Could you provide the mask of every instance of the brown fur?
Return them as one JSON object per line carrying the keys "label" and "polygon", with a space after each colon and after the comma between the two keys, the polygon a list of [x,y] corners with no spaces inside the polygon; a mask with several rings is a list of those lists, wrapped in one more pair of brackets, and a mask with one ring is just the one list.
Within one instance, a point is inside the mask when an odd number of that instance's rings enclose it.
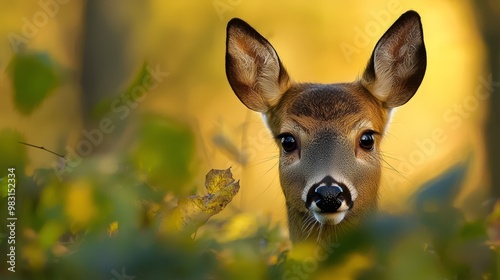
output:
{"label": "brown fur", "polygon": [[[380,143],[385,132],[392,108],[403,105],[414,95],[424,76],[426,65],[426,58],[420,18],[416,12],[410,11],[400,17],[378,42],[361,80],[350,83],[330,84],[294,83],[285,70],[277,54],[268,41],[242,20],[234,19],[229,22],[227,33],[226,69],[228,79],[233,90],[241,101],[249,108],[263,114],[279,147],[282,135],[293,135],[297,148],[291,152],[280,151],[280,180],[286,203],[290,236],[294,243],[310,239],[317,240],[327,240],[332,238],[338,229],[342,230],[357,224],[369,213],[376,209],[381,171]],[[335,212],[318,212],[317,205],[306,207],[304,197],[325,178],[330,178],[347,189],[345,193],[352,198],[352,208]],[[364,149],[359,145],[362,134],[373,133],[375,144],[371,150]]]}

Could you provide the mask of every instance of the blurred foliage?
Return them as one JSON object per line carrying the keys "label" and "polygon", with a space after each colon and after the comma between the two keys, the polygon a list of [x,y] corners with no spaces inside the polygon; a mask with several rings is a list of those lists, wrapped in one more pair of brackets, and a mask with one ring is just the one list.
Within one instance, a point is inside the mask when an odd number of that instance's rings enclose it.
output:
{"label": "blurred foliage", "polygon": [[21,167],[25,165],[27,160],[27,154],[25,149],[18,143],[24,140],[24,137],[14,130],[10,129],[4,129],[0,131],[0,153],[1,157],[0,166],[0,178],[1,178],[7,175],[7,168],[12,167]]}
{"label": "blurred foliage", "polygon": [[194,154],[194,135],[186,126],[173,119],[165,119],[164,117],[148,115],[143,117],[140,123],[137,133],[138,140],[131,153],[131,160],[141,172],[145,174],[147,182],[152,185],[159,188],[164,188],[173,191],[177,194],[186,194],[186,185],[191,177],[190,167]]}
{"label": "blurred foliage", "polygon": [[[142,115],[134,139],[125,150],[131,152],[94,155],[83,158],[64,178],[58,177],[54,169],[37,169],[31,174],[27,174],[26,146],[17,144],[23,137],[11,129],[0,132],[1,172],[12,166],[16,168],[17,258],[15,275],[7,271],[7,261],[1,260],[2,279],[311,279],[500,279],[500,260],[498,232],[500,203],[490,216],[475,220],[466,219],[464,211],[453,206],[454,198],[463,183],[468,164],[462,163],[447,171],[421,189],[410,202],[413,211],[396,215],[377,213],[365,224],[342,236],[334,243],[302,244],[291,249],[282,229],[264,217],[256,217],[236,211],[229,219],[219,219],[215,214],[224,209],[239,189],[229,170],[209,172],[205,185],[207,195],[194,195],[200,186],[192,186],[195,137],[190,127],[173,117],[168,118],[151,115]],[[22,70],[28,64],[38,65],[34,71],[16,70],[11,77],[14,83],[28,84],[34,75],[43,80],[39,84],[43,90],[26,93],[31,88],[23,88],[17,92],[29,101],[18,107],[20,112],[28,112],[40,103],[54,84],[54,69],[48,68],[34,56],[19,64]],[[182,230],[160,231],[164,218],[171,214]],[[7,252],[7,231],[3,226],[0,237],[0,252]],[[7,200],[3,194],[0,207],[6,210]],[[0,218],[5,222],[7,214],[2,210]],[[5,188],[5,173],[0,185]],[[63,169],[71,163],[64,162]],[[173,215],[177,211],[181,217]]]}
{"label": "blurred foliage", "polygon": [[[132,81],[122,93],[121,91],[121,96],[129,95],[128,98],[129,100],[124,102],[136,103],[136,100],[131,100],[130,93],[140,90],[145,89],[149,85],[145,84],[151,77],[151,75],[148,71],[148,66],[147,62],[143,62],[135,77]],[[110,113],[110,108],[113,108],[113,102],[116,102],[117,98],[108,98],[104,97],[103,99],[94,106],[90,117],[94,120],[99,120],[104,117]],[[125,114],[123,116],[128,116],[129,112],[127,111],[121,113]],[[136,97],[135,99],[143,99],[144,96],[140,97]],[[133,106],[128,103],[126,104],[129,106]],[[147,93],[142,93],[143,96]]]}
{"label": "blurred foliage", "polygon": [[56,88],[59,82],[59,78],[53,62],[48,53],[30,52],[21,52],[14,55],[8,66],[8,72],[10,76],[12,84],[14,96],[14,102],[17,110],[26,115],[30,114],[36,109],[52,90]]}

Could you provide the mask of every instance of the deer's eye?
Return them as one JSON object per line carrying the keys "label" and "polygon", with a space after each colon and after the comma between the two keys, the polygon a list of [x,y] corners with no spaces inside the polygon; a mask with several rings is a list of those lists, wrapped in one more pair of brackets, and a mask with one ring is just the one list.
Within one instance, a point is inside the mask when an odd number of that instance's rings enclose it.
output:
{"label": "deer's eye", "polygon": [[359,146],[365,150],[369,151],[372,150],[375,143],[374,132],[372,131],[367,131],[362,134],[359,141]]}
{"label": "deer's eye", "polygon": [[285,134],[280,136],[281,140],[281,145],[284,151],[284,152],[288,153],[294,151],[297,147],[297,142],[293,135],[289,134]]}

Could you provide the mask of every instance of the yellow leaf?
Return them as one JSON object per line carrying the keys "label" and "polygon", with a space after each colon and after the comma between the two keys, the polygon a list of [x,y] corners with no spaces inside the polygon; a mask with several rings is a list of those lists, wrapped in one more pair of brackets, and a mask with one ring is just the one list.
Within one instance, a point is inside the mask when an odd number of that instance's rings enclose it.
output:
{"label": "yellow leaf", "polygon": [[92,185],[89,181],[79,180],[70,185],[66,198],[65,209],[65,214],[69,217],[71,221],[75,223],[77,227],[87,225],[95,216],[97,212],[94,202],[92,189]]}
{"label": "yellow leaf", "polygon": [[117,221],[115,221],[111,223],[108,227],[108,235],[111,237],[113,237],[117,235],[118,233],[118,227],[119,225]]}
{"label": "yellow leaf", "polygon": [[234,182],[230,168],[229,168],[225,170],[218,170],[212,169],[206,176],[205,186],[207,190],[208,193],[210,194],[214,193],[231,184]]}
{"label": "yellow leaf", "polygon": [[338,265],[332,266],[321,265],[321,263],[317,263],[320,265],[321,269],[318,273],[318,275],[314,275],[314,279],[323,280],[332,279],[332,275],[335,275],[335,278],[342,279],[351,279],[354,275],[358,275],[362,270],[369,268],[372,264],[373,260],[368,256],[356,253],[346,256],[345,261]]}
{"label": "yellow leaf", "polygon": [[208,194],[204,196],[197,195],[185,198],[179,199],[178,204],[167,216],[163,223],[162,232],[171,231],[173,228],[187,234],[192,234],[212,216],[222,211],[233,198],[239,190],[239,181],[235,181],[232,177],[231,169],[225,170],[212,170],[207,174],[205,184]]}
{"label": "yellow leaf", "polygon": [[258,228],[258,222],[256,216],[251,214],[246,213],[242,213],[235,216],[228,222],[224,224],[221,234],[219,234],[215,237],[218,241],[223,242],[228,242],[249,237],[255,234]]}
{"label": "yellow leaf", "polygon": [[42,269],[46,262],[46,257],[43,249],[38,245],[34,243],[30,243],[32,244],[25,245],[22,249],[22,253],[23,259],[26,259],[27,263],[27,264],[30,268],[38,270],[38,269]]}

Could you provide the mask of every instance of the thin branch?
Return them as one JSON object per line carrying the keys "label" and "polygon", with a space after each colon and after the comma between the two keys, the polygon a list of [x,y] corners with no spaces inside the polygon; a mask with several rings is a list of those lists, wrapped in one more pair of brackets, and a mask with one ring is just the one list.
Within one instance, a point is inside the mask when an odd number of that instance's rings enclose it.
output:
{"label": "thin branch", "polygon": [[18,143],[28,146],[36,148],[47,151],[48,152],[60,157],[64,159],[65,159],[64,155],[62,155],[47,149],[42,146],[38,146],[31,144],[23,142],[18,142]]}

